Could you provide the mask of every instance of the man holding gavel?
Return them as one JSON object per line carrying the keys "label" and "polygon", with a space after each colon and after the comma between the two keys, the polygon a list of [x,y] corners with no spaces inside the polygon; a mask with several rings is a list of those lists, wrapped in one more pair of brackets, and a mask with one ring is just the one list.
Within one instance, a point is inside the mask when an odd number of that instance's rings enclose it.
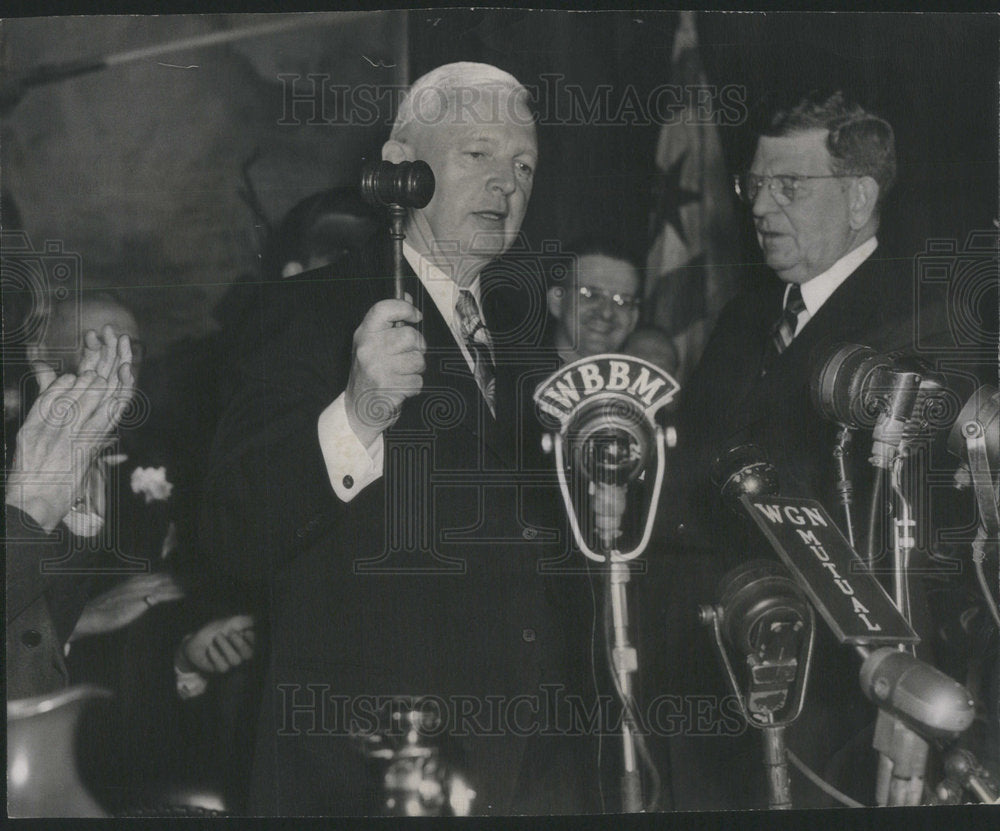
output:
{"label": "man holding gavel", "polygon": [[408,209],[404,225],[403,300],[394,298],[389,235],[381,233],[331,281],[321,281],[291,332],[241,365],[242,391],[229,406],[216,437],[203,522],[217,570],[238,580],[265,583],[271,603],[270,663],[255,758],[250,812],[264,814],[378,814],[384,794],[351,736],[390,728],[377,717],[388,699],[423,700],[437,718],[439,743],[477,791],[471,813],[586,811],[597,780],[581,773],[586,757],[570,739],[538,740],[547,705],[543,684],[569,685],[566,635],[550,602],[538,561],[566,553],[558,495],[529,463],[539,451],[529,397],[540,376],[514,342],[526,316],[479,279],[484,265],[507,250],[522,225],[539,153],[526,90],[513,77],[489,65],[462,63],[443,66],[417,80],[402,103],[382,158],[392,164],[423,159],[433,171],[437,188],[426,207]]}

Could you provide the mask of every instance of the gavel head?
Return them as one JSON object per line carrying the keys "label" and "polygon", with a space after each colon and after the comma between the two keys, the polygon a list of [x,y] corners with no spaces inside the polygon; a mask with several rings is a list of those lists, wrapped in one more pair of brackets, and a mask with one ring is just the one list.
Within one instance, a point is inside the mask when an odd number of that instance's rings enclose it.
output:
{"label": "gavel head", "polygon": [[376,207],[398,206],[404,208],[423,208],[431,201],[435,190],[435,179],[430,166],[424,161],[417,160],[395,164],[386,160],[367,164],[362,170],[360,187],[362,196],[366,202]]}

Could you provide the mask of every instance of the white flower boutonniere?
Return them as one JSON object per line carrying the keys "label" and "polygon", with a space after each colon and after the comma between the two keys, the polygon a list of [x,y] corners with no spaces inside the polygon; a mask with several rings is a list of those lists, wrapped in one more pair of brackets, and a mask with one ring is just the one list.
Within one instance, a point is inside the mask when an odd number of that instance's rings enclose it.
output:
{"label": "white flower boutonniere", "polygon": [[146,504],[156,501],[166,501],[172,493],[173,485],[166,479],[166,470],[164,466],[154,468],[137,467],[131,474],[131,487],[133,492],[137,494],[143,494]]}

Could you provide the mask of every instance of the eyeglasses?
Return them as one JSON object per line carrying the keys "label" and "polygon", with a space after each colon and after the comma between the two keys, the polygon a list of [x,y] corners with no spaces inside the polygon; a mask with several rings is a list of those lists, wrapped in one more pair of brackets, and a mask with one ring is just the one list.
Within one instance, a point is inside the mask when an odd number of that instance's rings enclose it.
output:
{"label": "eyeglasses", "polygon": [[806,193],[801,187],[807,180],[852,178],[857,174],[830,175],[788,175],[760,176],[750,173],[745,173],[733,176],[734,189],[737,195],[745,204],[752,205],[755,201],[762,187],[766,185],[769,191],[779,205],[788,205]]}
{"label": "eyeglasses", "polygon": [[629,294],[611,293],[594,286],[581,285],[578,289],[579,296],[584,305],[596,305],[610,300],[617,309],[630,310],[637,308],[639,304],[639,298]]}

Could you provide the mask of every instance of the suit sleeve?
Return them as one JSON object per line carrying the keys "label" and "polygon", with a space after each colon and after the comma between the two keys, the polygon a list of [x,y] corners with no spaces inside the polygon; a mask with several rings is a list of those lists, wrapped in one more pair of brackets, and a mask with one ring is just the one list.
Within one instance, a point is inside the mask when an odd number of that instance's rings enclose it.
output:
{"label": "suit sleeve", "polygon": [[324,313],[316,307],[306,310],[295,326],[239,366],[235,393],[224,408],[210,455],[199,527],[214,575],[253,583],[266,580],[272,569],[308,546],[335,524],[345,508],[333,491],[316,429],[319,416],[345,389],[350,366],[352,337],[358,322],[345,310]]}
{"label": "suit sleeve", "polygon": [[10,505],[5,505],[6,534],[6,622],[8,626],[28,607],[42,596],[51,585],[41,569],[41,562],[50,559],[60,559],[66,554],[67,543],[61,541],[57,533],[47,533],[38,527],[27,514]]}

